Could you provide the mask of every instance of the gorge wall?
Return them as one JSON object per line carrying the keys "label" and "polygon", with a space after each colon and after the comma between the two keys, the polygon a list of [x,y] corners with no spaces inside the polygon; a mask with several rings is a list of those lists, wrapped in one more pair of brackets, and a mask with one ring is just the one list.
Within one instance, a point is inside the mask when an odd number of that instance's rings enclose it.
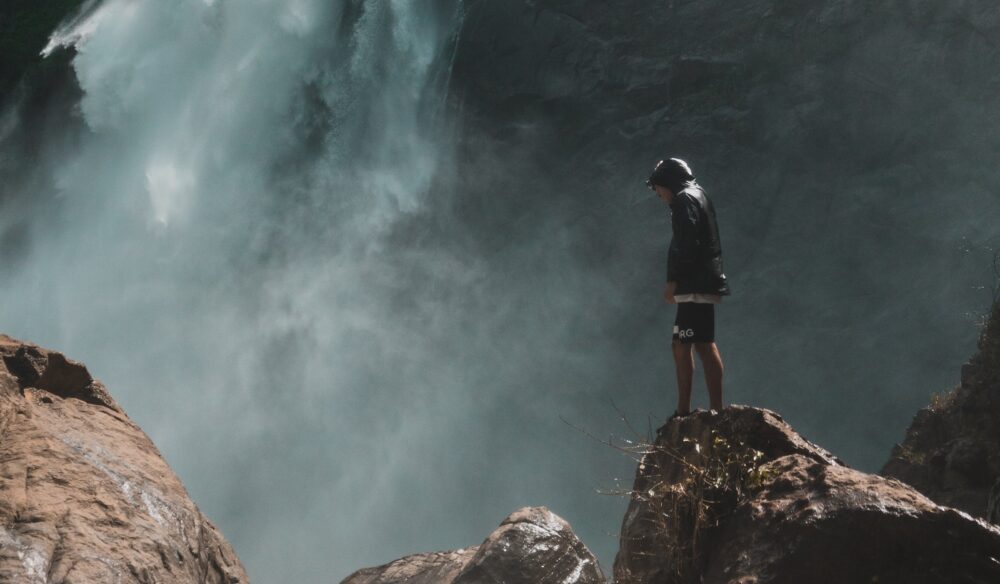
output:
{"label": "gorge wall", "polygon": [[[947,3],[913,0],[879,3],[831,0],[806,5],[770,0],[743,2],[598,3],[579,0],[536,0],[504,3],[469,1],[454,68],[453,93],[464,124],[461,170],[467,194],[454,210],[475,234],[471,242],[485,256],[533,275],[523,242],[542,242],[544,262],[578,269],[591,301],[568,296],[574,312],[589,315],[577,332],[602,349],[607,377],[631,386],[660,387],[664,371],[646,366],[661,359],[663,335],[672,315],[659,304],[668,227],[666,209],[641,186],[656,160],[671,154],[687,159],[718,208],[726,268],[735,292],[720,309],[719,334],[736,401],[769,405],[800,420],[820,441],[866,469],[878,469],[885,448],[935,388],[950,385],[950,371],[974,349],[976,316],[988,307],[992,257],[998,239],[990,217],[1000,216],[1000,174],[989,160],[999,137],[984,129],[1000,116],[994,96],[1000,87],[993,63],[1000,57],[1000,21],[988,1]],[[618,404],[641,418],[645,396],[618,396]],[[795,389],[805,377],[811,381],[807,394]],[[612,281],[622,296],[609,292],[604,281]]]}
{"label": "gorge wall", "polygon": [[[874,470],[930,392],[947,386],[974,344],[973,316],[986,302],[997,188],[997,17],[991,1],[823,1],[806,6],[774,0],[643,3],[553,0],[436,2],[290,0],[230,11],[231,2],[105,2],[111,7],[85,51],[73,44],[37,64],[36,96],[5,112],[0,131],[0,317],[6,330],[85,358],[148,431],[261,576],[307,580],[395,557],[424,545],[440,549],[473,543],[513,509],[542,501],[566,516],[607,565],[619,543],[606,529],[621,517],[622,502],[593,495],[633,469],[567,428],[559,415],[601,434],[621,431],[611,401],[633,419],[657,422],[673,409],[670,362],[664,355],[673,314],[660,298],[668,230],[666,210],[641,185],[656,158],[686,156],[717,205],[733,295],[720,310],[719,339],[728,368],[727,401],[762,405],[783,413],[809,436],[861,469]],[[427,452],[451,453],[433,473],[422,460]],[[336,526],[364,523],[371,538],[357,538]],[[216,457],[187,455],[213,444]],[[279,489],[289,497],[255,506]],[[453,517],[432,534],[424,526]]]}

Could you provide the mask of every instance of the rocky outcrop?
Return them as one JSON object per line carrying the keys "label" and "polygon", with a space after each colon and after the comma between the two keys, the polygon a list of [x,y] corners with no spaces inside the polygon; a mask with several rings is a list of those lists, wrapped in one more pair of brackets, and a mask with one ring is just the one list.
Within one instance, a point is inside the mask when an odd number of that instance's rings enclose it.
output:
{"label": "rocky outcrop", "polygon": [[575,535],[567,522],[543,507],[521,509],[508,516],[480,546],[453,551],[411,555],[378,567],[359,570],[344,580],[342,584],[491,584],[498,582],[510,584],[603,584],[604,578],[596,559]]}
{"label": "rocky outcrop", "polygon": [[888,461],[881,470],[882,475],[897,478],[913,486],[937,503],[958,508],[996,523],[1000,518],[997,501],[1000,490],[1000,304],[996,304],[980,339],[978,353],[961,368],[961,384],[942,395],[935,396],[930,405],[920,410],[915,416],[902,443],[895,445]]}
{"label": "rocky outcrop", "polygon": [[644,450],[621,534],[621,547],[613,567],[616,583],[711,583],[980,582],[1000,582],[1000,530],[955,509],[939,506],[912,488],[898,481],[853,470],[819,447],[809,443],[772,411],[735,405],[717,414],[698,412],[684,418],[670,420]]}
{"label": "rocky outcrop", "polygon": [[453,582],[476,553],[476,547],[457,550],[410,555],[381,566],[359,570],[348,577],[341,584],[390,584],[404,582],[408,584],[433,584]]}
{"label": "rocky outcrop", "polygon": [[817,583],[876,582],[937,583],[948,582],[1000,582],[1000,531],[957,510],[939,506],[904,484],[837,465],[828,465],[800,455],[790,455],[764,465],[759,472],[772,478],[763,482],[746,504],[736,508],[719,533],[702,582],[813,582]]}
{"label": "rocky outcrop", "polygon": [[21,584],[62,583],[235,584],[249,581],[231,546],[190,500],[182,484],[141,429],[129,419],[100,382],[94,380],[84,366],[58,353],[0,335],[0,581]]}

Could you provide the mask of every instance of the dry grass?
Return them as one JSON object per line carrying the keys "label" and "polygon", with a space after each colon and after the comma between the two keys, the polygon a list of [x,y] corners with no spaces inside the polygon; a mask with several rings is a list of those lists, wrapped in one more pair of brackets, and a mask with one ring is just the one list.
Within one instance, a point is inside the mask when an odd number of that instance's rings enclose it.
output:
{"label": "dry grass", "polygon": [[706,443],[686,437],[675,447],[645,438],[605,443],[631,455],[640,464],[640,472],[645,479],[640,490],[614,490],[611,494],[626,496],[645,508],[646,535],[633,545],[633,553],[655,556],[657,562],[670,567],[671,572],[665,583],[697,582],[704,567],[704,556],[712,530],[760,487],[771,479],[762,467],[765,461],[763,452],[726,437],[713,429]]}
{"label": "dry grass", "polygon": [[[644,493],[632,493],[647,505],[659,520],[659,531],[670,536],[664,538],[668,545],[662,551],[663,556],[670,559],[670,564],[677,567],[678,580],[689,580],[701,571],[707,539],[713,529],[742,502],[748,499],[753,489],[765,481],[761,468],[764,453],[740,443],[735,443],[712,430],[710,445],[694,443],[695,450],[702,456],[697,462],[686,464],[682,480],[678,482],[658,484]],[[665,461],[678,458],[675,453],[668,453],[668,446],[650,445],[654,453],[653,460]]]}
{"label": "dry grass", "polygon": [[956,399],[959,388],[959,385],[948,390],[937,392],[931,394],[929,408],[935,412],[943,412],[949,409]]}

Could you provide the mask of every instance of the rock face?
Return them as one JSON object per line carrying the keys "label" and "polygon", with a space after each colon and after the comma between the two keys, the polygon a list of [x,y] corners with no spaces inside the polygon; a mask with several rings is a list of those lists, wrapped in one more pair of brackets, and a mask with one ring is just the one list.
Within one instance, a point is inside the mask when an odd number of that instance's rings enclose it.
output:
{"label": "rock face", "polygon": [[6,0],[0,7],[0,104],[10,89],[16,85],[24,71],[38,65],[42,59],[40,53],[47,43],[50,34],[60,22],[72,16],[83,5],[83,0],[64,0],[41,2],[34,2],[30,0]]}
{"label": "rock face", "polygon": [[[845,432],[826,439],[823,446],[872,468],[884,463],[884,453],[871,453],[870,441],[892,443],[913,414],[912,388],[955,358],[948,354],[967,340],[968,328],[940,305],[942,297],[961,307],[980,306],[983,267],[992,259],[995,217],[1000,216],[1000,172],[989,156],[1000,149],[1000,132],[981,131],[1000,115],[1000,77],[994,73],[1000,58],[1000,13],[989,0],[874,2],[859,0],[667,1],[513,0],[468,3],[451,86],[463,116],[458,171],[465,196],[454,208],[469,229],[462,252],[514,256],[505,267],[532,265],[515,254],[532,241],[531,254],[547,254],[541,265],[572,265],[576,274],[592,270],[597,283],[613,282],[624,304],[588,303],[598,338],[644,339],[664,326],[648,309],[649,290],[661,285],[660,267],[670,230],[667,209],[642,186],[656,160],[668,155],[687,158],[718,209],[727,271],[742,308],[740,320],[728,325],[738,349],[727,354],[733,366],[790,380],[809,375],[814,408],[866,427],[865,434]],[[640,355],[608,376],[638,386],[660,382],[643,364],[659,356],[623,340],[623,351]],[[770,336],[768,343],[738,342],[779,327],[795,334]],[[895,392],[870,409],[873,386]],[[907,192],[943,193],[914,206]],[[840,332],[865,341],[844,344]],[[775,283],[795,281],[795,290]]]}
{"label": "rock face", "polygon": [[501,524],[480,546],[453,551],[411,555],[379,567],[362,569],[345,579],[342,584],[492,584],[499,582],[510,584],[604,584],[604,577],[596,559],[572,531],[568,523],[545,508],[523,508],[508,516]]}
{"label": "rock face", "polygon": [[980,339],[979,352],[962,368],[960,385],[941,396],[936,396],[932,403],[917,413],[906,433],[904,441],[893,448],[890,458],[881,471],[882,475],[897,478],[913,486],[937,503],[958,508],[997,523],[1000,519],[997,503],[1000,496],[1000,304],[996,304]]}
{"label": "rock face", "polygon": [[621,533],[621,547],[613,568],[616,583],[658,583],[899,582],[1000,582],[1000,530],[954,509],[941,507],[902,482],[850,469],[824,450],[803,439],[775,413],[755,408],[734,405],[718,414],[702,412],[667,422],[643,456]]}
{"label": "rock face", "polygon": [[186,490],[141,429],[128,418],[99,381],[94,380],[84,366],[56,353],[0,335],[0,581],[20,584],[65,583],[124,583],[231,584],[248,582],[243,566],[228,543],[187,496]]}

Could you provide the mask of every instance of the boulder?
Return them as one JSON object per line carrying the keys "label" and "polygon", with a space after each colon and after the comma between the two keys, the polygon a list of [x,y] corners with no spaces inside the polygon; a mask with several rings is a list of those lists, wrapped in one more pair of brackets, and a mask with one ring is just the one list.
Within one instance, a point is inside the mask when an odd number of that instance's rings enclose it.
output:
{"label": "boulder", "polygon": [[201,513],[148,437],[132,422],[99,381],[94,380],[83,364],[67,359],[64,355],[0,335],[0,582],[32,584],[51,582],[68,583],[232,584],[249,582],[239,559],[215,526]]}
{"label": "boulder", "polygon": [[717,536],[705,569],[703,583],[739,582],[802,582],[825,583],[862,582],[938,583],[947,582],[1000,582],[1000,530],[961,511],[937,505],[905,484],[838,465],[828,465],[800,455],[789,455],[769,463],[761,469],[762,475],[774,477],[764,482],[749,501],[735,509]]}
{"label": "boulder", "polygon": [[801,437],[773,411],[734,405],[717,413],[701,412],[668,421],[651,444],[645,445],[621,534],[621,546],[614,565],[615,582],[622,584],[654,583],[711,583],[980,582],[1000,582],[1000,529],[960,511],[938,505],[903,482],[853,470],[826,451]]}
{"label": "boulder", "polygon": [[508,516],[494,532],[479,546],[453,551],[411,555],[379,567],[362,569],[349,576],[341,584],[491,584],[499,582],[510,584],[603,584],[605,580],[596,558],[576,536],[568,523],[544,507],[522,508]]}
{"label": "boulder", "polygon": [[433,584],[454,582],[455,579],[476,553],[477,547],[472,547],[451,551],[416,554],[404,557],[378,567],[366,568],[357,571],[344,580],[341,584],[391,584],[401,582],[409,584]]}

